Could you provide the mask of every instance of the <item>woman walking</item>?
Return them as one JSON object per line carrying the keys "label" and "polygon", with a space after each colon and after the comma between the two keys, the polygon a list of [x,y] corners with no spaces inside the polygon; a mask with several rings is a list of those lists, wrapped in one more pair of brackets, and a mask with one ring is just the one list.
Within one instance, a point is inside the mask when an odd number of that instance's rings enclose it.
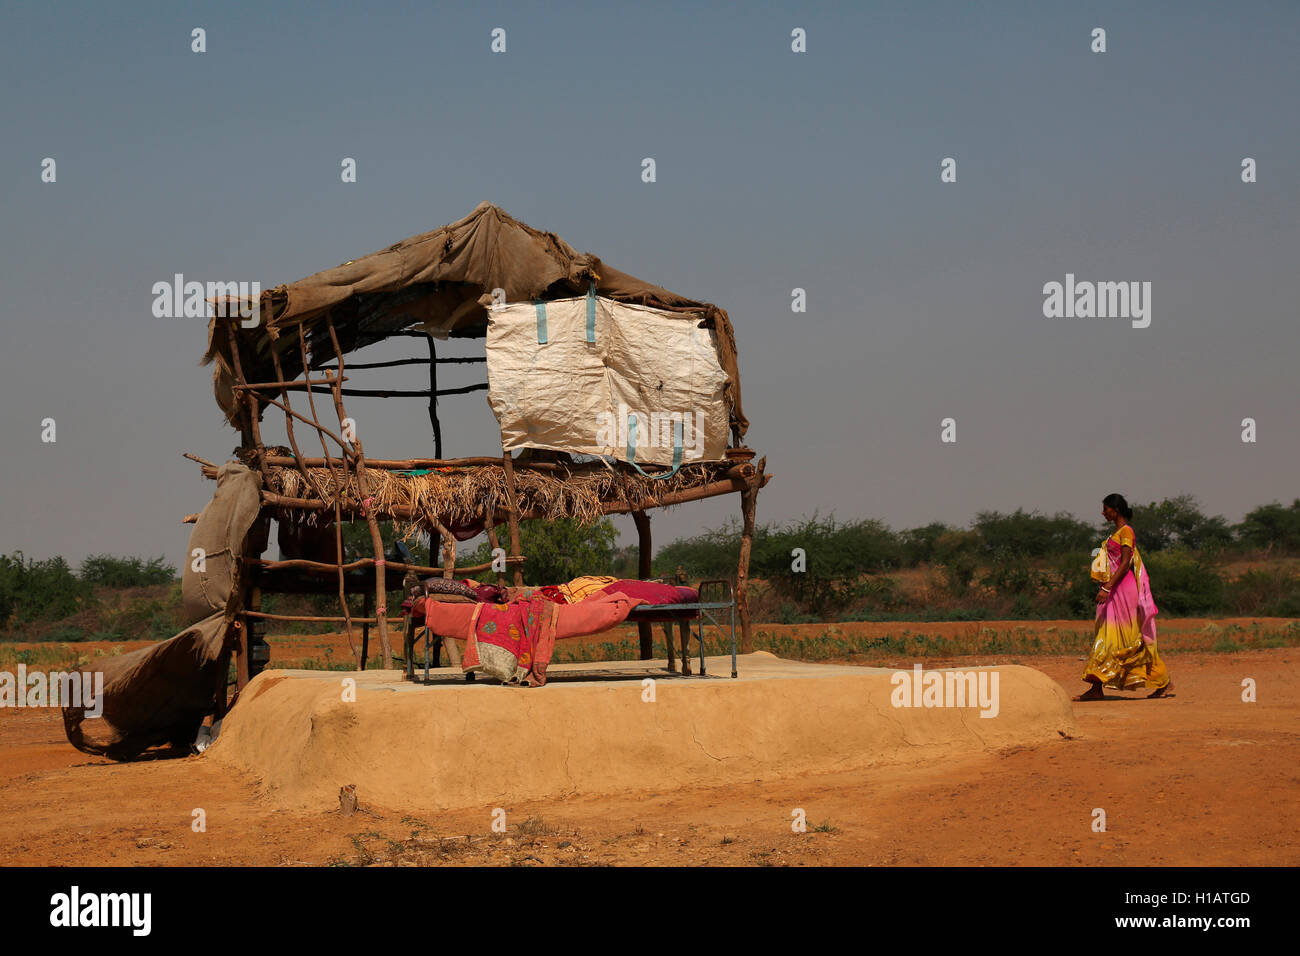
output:
{"label": "woman walking", "polygon": [[1133,512],[1122,495],[1110,493],[1103,501],[1103,517],[1117,528],[1106,540],[1092,566],[1092,577],[1101,584],[1097,596],[1095,641],[1082,678],[1092,686],[1073,701],[1104,700],[1103,686],[1121,690],[1153,688],[1148,697],[1164,697],[1172,688],[1172,682],[1157,652],[1155,617],[1158,611],[1151,594],[1149,579],[1136,545],[1135,533],[1129,524]]}

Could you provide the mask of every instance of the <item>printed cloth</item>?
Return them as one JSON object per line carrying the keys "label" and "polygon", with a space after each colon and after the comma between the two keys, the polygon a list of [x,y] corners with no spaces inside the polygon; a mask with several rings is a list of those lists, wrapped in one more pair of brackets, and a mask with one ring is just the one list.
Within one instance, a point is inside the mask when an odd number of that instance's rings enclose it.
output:
{"label": "printed cloth", "polygon": [[646,602],[620,594],[599,594],[578,605],[559,605],[538,594],[506,604],[456,604],[428,602],[426,622],[435,634],[465,640],[466,646],[461,665],[464,671],[484,672],[504,681],[521,681],[533,686],[543,686],[556,640],[598,633],[621,623],[633,608]]}
{"label": "printed cloth", "polygon": [[[554,645],[556,625],[555,604],[539,595],[526,600],[510,604],[478,604],[467,631],[469,635],[461,669],[468,671],[484,671],[507,682],[524,680],[533,669],[536,660],[543,675]],[[508,652],[508,659],[493,653],[479,654],[485,644]]]}
{"label": "printed cloth", "polygon": [[461,596],[473,600],[476,596],[474,589],[464,582],[440,577],[433,577],[424,580],[420,588],[421,592],[426,591],[431,595],[447,594]]}

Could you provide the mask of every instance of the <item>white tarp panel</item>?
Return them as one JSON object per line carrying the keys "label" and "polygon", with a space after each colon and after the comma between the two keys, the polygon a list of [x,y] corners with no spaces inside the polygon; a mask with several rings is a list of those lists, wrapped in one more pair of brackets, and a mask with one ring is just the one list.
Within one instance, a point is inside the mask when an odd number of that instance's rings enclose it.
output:
{"label": "white tarp panel", "polygon": [[729,436],[728,412],[723,396],[726,377],[720,365],[713,330],[698,328],[699,316],[663,311],[594,296],[544,302],[544,319],[535,303],[517,303],[490,309],[486,343],[489,402],[500,424],[506,450],[529,447],[628,459],[629,436],[634,436],[636,464],[673,464],[675,434],[681,434],[681,462],[722,459]]}

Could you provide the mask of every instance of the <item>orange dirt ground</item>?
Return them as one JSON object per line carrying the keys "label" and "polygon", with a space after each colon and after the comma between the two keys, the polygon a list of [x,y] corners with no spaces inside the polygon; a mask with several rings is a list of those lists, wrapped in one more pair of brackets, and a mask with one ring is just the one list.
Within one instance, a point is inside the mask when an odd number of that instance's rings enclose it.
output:
{"label": "orange dirt ground", "polygon": [[[1081,736],[1037,746],[971,754],[959,760],[875,769],[766,783],[645,794],[591,795],[546,803],[506,804],[508,832],[493,834],[490,808],[440,813],[381,809],[344,816],[333,806],[314,812],[277,811],[260,802],[254,781],[222,771],[199,758],[157,759],[122,765],[80,754],[66,742],[57,711],[0,710],[0,853],[8,864],[53,865],[593,864],[598,865],[1295,865],[1300,862],[1300,822],[1293,812],[1300,781],[1300,651],[1282,648],[1231,653],[1167,653],[1176,693],[1165,701],[1111,693],[1112,701],[1074,705]],[[1082,689],[1076,657],[1021,657],[1019,661],[1042,670],[1073,694]],[[924,661],[926,667],[999,663],[986,656]],[[790,827],[794,808],[806,810],[808,832],[796,835]],[[1257,683],[1258,703],[1241,702],[1243,678]],[[1092,832],[1094,807],[1106,811],[1107,832]],[[192,832],[194,809],[206,812],[207,832]]]}

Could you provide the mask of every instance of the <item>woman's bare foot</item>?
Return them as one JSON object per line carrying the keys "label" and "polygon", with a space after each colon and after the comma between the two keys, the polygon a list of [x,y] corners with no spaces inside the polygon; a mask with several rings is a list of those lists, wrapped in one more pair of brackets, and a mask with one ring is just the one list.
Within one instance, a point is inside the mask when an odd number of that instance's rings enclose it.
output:
{"label": "woman's bare foot", "polygon": [[1173,687],[1172,680],[1162,687],[1157,689],[1147,696],[1148,699],[1165,697],[1167,695],[1172,691]]}
{"label": "woman's bare foot", "polygon": [[1105,699],[1102,687],[1098,684],[1093,684],[1090,690],[1082,694],[1070,698],[1076,702],[1101,700]]}

